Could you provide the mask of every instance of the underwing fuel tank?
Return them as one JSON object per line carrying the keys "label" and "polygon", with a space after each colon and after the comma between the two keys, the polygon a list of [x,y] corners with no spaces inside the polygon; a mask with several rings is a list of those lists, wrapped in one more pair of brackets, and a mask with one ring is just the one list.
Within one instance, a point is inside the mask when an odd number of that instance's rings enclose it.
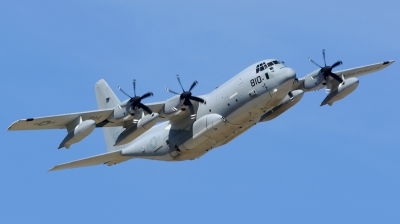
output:
{"label": "underwing fuel tank", "polygon": [[87,120],[80,123],[71,131],[68,134],[61,143],[58,148],[59,149],[64,147],[68,149],[73,144],[77,143],[82,140],[90,134],[94,130],[96,126],[96,122],[93,120]]}
{"label": "underwing fuel tank", "polygon": [[154,113],[145,116],[140,119],[137,123],[126,129],[119,135],[114,146],[117,146],[126,144],[132,141],[140,135],[147,131],[148,130],[155,125],[159,116],[159,114],[158,113]]}
{"label": "underwing fuel tank", "polygon": [[291,92],[292,96],[286,95],[286,96],[282,101],[282,103],[278,106],[269,111],[261,117],[259,122],[263,122],[268,121],[274,119],[296,104],[302,99],[304,92],[301,90],[295,90]]}
{"label": "underwing fuel tank", "polygon": [[358,87],[359,81],[357,78],[353,77],[352,78],[346,79],[344,82],[344,83],[339,84],[338,88],[336,88],[328,94],[328,95],[323,101],[320,106],[326,105],[327,103],[330,107],[335,102],[342,99],[348,95],[352,92]]}
{"label": "underwing fuel tank", "polygon": [[192,137],[183,143],[183,146],[188,149],[192,149],[196,147],[205,141],[213,135],[219,134],[222,131],[222,127],[226,125],[226,122],[225,118],[218,114],[210,114],[205,116],[204,116],[194,122],[192,128]]}

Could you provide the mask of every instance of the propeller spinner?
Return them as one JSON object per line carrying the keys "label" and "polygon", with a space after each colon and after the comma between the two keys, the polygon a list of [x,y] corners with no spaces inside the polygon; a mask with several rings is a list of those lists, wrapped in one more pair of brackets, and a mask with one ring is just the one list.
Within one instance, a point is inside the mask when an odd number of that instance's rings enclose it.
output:
{"label": "propeller spinner", "polygon": [[[311,59],[311,57],[308,58],[310,62],[314,63],[316,65],[321,68],[319,75],[323,76],[324,80],[326,81],[327,87],[326,91],[329,92],[330,92],[331,86],[330,79],[329,81],[329,76],[333,78],[339,82],[340,83],[344,82],[343,81],[343,79],[339,76],[336,74],[332,72],[332,69],[342,64],[342,61],[338,61],[333,64],[334,65],[328,66],[326,65],[325,54],[325,49],[323,49],[322,54],[323,54],[324,64],[325,66],[323,67],[319,65]],[[321,78],[319,83],[316,83],[316,85],[319,85],[322,81],[322,79]]]}
{"label": "propeller spinner", "polygon": [[135,119],[139,118],[139,109],[143,109],[145,111],[149,114],[152,114],[153,112],[150,108],[145,105],[141,103],[141,100],[154,95],[153,94],[152,92],[145,93],[144,95],[140,96],[136,96],[136,81],[134,78],[133,83],[134,97],[132,97],[124,91],[122,89],[119,85],[118,88],[122,93],[123,93],[131,99],[125,103],[120,105],[122,107],[126,107],[130,106],[132,111],[133,109],[135,112]]}
{"label": "propeller spinner", "polygon": [[192,89],[199,83],[196,81],[194,81],[188,91],[185,91],[182,85],[180,80],[179,75],[177,75],[177,79],[181,87],[183,92],[182,93],[178,93],[169,89],[170,88],[166,88],[166,91],[178,95],[180,95],[181,102],[179,106],[179,107],[183,105],[181,104],[188,106],[191,113],[191,118],[194,119],[196,115],[194,111],[194,108],[192,103],[190,100],[196,101],[197,102],[204,103],[205,101],[201,98],[194,96],[192,96]]}

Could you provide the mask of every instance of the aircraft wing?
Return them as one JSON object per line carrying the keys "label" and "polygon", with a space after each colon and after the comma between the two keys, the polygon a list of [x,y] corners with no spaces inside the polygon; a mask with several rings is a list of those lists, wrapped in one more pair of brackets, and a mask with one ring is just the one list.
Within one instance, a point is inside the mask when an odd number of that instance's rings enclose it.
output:
{"label": "aircraft wing", "polygon": [[109,166],[117,164],[128,160],[132,158],[132,157],[125,156],[121,155],[121,151],[119,150],[120,151],[115,151],[103,154],[98,155],[91,157],[78,160],[62,164],[57,165],[50,169],[49,171],[55,171],[65,169],[75,168],[87,166],[97,165],[102,164],[106,164]]}
{"label": "aircraft wing", "polygon": [[[387,67],[395,62],[394,60],[389,60],[391,61],[387,61],[373,64],[354,68],[338,71],[334,71],[332,72],[342,77],[342,74],[346,80],[348,78],[361,76],[375,72],[376,72],[383,69]],[[301,89],[303,89],[303,83],[304,81],[307,76],[294,81],[296,82],[293,85],[292,90]],[[333,86],[340,84],[336,81],[336,80],[331,77],[330,78]],[[321,85],[318,89],[324,88],[325,87]]]}
{"label": "aircraft wing", "polygon": [[353,77],[356,77],[376,72],[385,68],[395,62],[394,60],[389,60],[391,61],[387,61],[369,65],[354,68],[338,71],[334,71],[334,73],[340,76],[344,75],[345,79]]}
{"label": "aircraft wing", "polygon": [[161,101],[163,102],[146,103],[145,105],[149,107],[153,112],[160,113],[161,109],[162,110],[165,103],[165,101]]}
{"label": "aircraft wing", "polygon": [[15,122],[7,129],[7,131],[20,130],[34,130],[55,129],[65,129],[67,125],[80,116],[81,116],[83,121],[91,119],[95,121],[97,124],[105,120],[113,113],[113,109],[108,109],[102,110],[91,111],[76,113],[52,116],[35,118],[22,119]]}

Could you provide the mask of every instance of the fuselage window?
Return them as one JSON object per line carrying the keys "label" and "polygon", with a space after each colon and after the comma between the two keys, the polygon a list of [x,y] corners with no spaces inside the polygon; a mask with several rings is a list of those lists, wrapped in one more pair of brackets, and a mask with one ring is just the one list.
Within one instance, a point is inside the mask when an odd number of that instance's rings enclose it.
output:
{"label": "fuselage window", "polygon": [[257,74],[259,71],[259,65],[257,65],[256,72]]}

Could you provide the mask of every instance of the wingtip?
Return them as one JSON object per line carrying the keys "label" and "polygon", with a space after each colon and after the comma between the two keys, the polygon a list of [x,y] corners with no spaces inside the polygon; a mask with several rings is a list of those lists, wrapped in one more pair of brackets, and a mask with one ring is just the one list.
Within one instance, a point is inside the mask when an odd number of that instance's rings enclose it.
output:
{"label": "wingtip", "polygon": [[50,172],[55,171],[57,166],[55,166],[53,167],[46,172]]}

